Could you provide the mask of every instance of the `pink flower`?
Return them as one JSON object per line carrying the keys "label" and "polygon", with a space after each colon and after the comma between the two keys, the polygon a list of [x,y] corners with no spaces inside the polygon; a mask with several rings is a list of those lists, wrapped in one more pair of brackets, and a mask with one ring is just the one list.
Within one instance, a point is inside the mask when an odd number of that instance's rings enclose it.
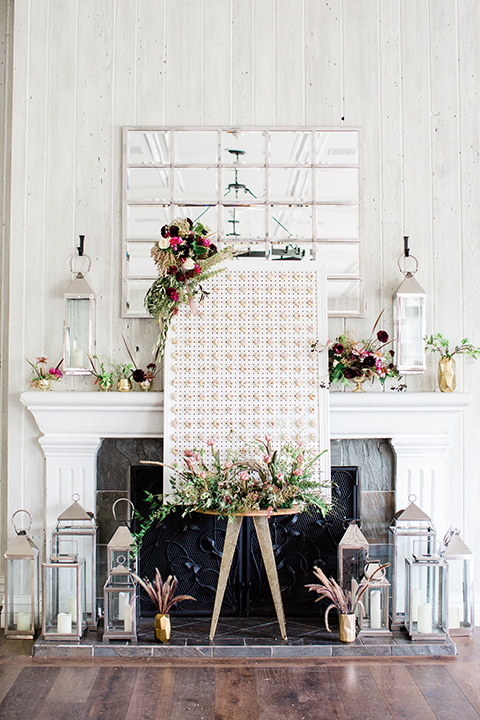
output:
{"label": "pink flower", "polygon": [[50,368],[48,372],[52,376],[57,380],[62,378],[64,376],[63,375],[60,369],[56,368]]}
{"label": "pink flower", "polygon": [[274,439],[274,437],[268,434],[265,435],[265,440],[268,444],[268,442],[272,442]]}
{"label": "pink flower", "polygon": [[198,462],[200,462],[201,458],[201,456],[198,452],[196,455],[195,453],[194,459]]}
{"label": "pink flower", "polygon": [[178,302],[179,298],[178,292],[173,288],[169,287],[166,291],[167,296],[172,300],[175,302]]}
{"label": "pink flower", "polygon": [[196,274],[200,274],[201,272],[201,268],[199,264],[196,264],[193,270]]}
{"label": "pink flower", "polygon": [[233,466],[233,462],[229,460],[227,461],[226,461],[224,465],[225,469],[229,469]]}
{"label": "pink flower", "polygon": [[206,477],[206,471],[201,470],[198,474],[201,478],[205,479]]}
{"label": "pink flower", "polygon": [[303,441],[299,439],[296,440],[297,447],[303,447]]}
{"label": "pink flower", "polygon": [[248,472],[244,471],[242,472],[241,472],[239,477],[242,482],[244,482],[248,481],[249,477]]}
{"label": "pink flower", "polygon": [[263,459],[266,464],[270,464],[272,460],[273,456],[272,454],[268,455],[265,455],[264,454]]}
{"label": "pink flower", "polygon": [[185,458],[186,457],[190,458],[194,456],[194,454],[193,450],[188,449],[184,451]]}
{"label": "pink flower", "polygon": [[208,446],[213,446],[214,444],[214,440],[215,439],[211,438],[206,441],[206,442]]}
{"label": "pink flower", "polygon": [[283,476],[281,472],[278,472],[275,477],[280,481],[284,480],[283,479]]}
{"label": "pink flower", "polygon": [[301,465],[303,461],[303,457],[300,453],[296,458],[296,463],[299,465]]}
{"label": "pink flower", "polygon": [[210,240],[207,238],[202,238],[201,243],[202,245],[206,247],[210,247]]}
{"label": "pink flower", "polygon": [[187,465],[190,470],[193,470],[194,466],[194,463],[192,459],[187,457],[186,460],[185,459]]}
{"label": "pink flower", "polygon": [[270,518],[273,512],[273,509],[270,505],[267,509],[267,518]]}
{"label": "pink flower", "polygon": [[180,244],[181,244],[182,241],[180,237],[171,237],[170,240],[170,245],[174,247]]}
{"label": "pink flower", "polygon": [[301,475],[302,473],[302,471],[298,468],[293,471],[293,475],[297,477]]}

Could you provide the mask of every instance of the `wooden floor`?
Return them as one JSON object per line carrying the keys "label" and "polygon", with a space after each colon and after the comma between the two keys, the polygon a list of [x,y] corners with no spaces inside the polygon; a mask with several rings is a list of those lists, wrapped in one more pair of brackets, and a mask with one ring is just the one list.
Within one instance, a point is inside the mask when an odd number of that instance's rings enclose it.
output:
{"label": "wooden floor", "polygon": [[31,643],[24,641],[0,641],[0,720],[74,720],[85,719],[118,720],[336,720],[480,720],[480,627],[473,639],[458,639],[459,655],[454,658],[401,658],[327,659],[294,661],[216,660],[84,660],[40,660],[29,657]]}

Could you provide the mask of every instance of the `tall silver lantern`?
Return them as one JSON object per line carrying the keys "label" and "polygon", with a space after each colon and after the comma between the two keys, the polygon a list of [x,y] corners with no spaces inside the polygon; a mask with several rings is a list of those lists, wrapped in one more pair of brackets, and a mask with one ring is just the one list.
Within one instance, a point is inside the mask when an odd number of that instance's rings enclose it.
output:
{"label": "tall silver lantern", "polygon": [[363,608],[359,615],[360,636],[384,636],[391,637],[391,632],[389,629],[389,594],[390,584],[386,576],[386,568],[381,566],[379,562],[369,559],[365,567],[362,582],[370,582],[361,599]]}
{"label": "tall silver lantern", "polygon": [[351,590],[353,581],[358,583],[363,575],[369,548],[369,544],[356,522],[357,521],[351,521],[348,527],[338,546],[338,574],[340,586],[344,589]]}
{"label": "tall silver lantern", "polygon": [[405,626],[411,640],[416,641],[445,640],[447,635],[448,579],[448,564],[440,555],[440,543],[424,540],[414,542],[412,557],[405,560],[406,571],[405,614]]}
{"label": "tall silver lantern", "polygon": [[64,294],[65,308],[64,333],[64,370],[65,374],[82,375],[90,375],[90,362],[88,356],[92,356],[95,351],[95,295],[85,278],[85,274],[89,271],[91,264],[90,258],[83,253],[84,237],[83,234],[80,238],[80,244],[78,248],[78,254],[71,258],[71,271],[76,276]]}
{"label": "tall silver lantern", "polygon": [[133,518],[135,509],[133,504],[128,498],[120,498],[112,505],[112,514],[117,521],[116,506],[123,501],[128,503],[130,507],[130,517],[119,526],[107,545],[107,560],[108,574],[117,565],[119,556],[124,558],[124,563],[133,573],[138,574],[138,555],[136,552],[136,547],[135,540],[128,526]]}
{"label": "tall silver lantern", "polygon": [[[35,634],[35,628],[38,624],[39,618],[39,550],[28,534],[31,526],[32,518],[29,512],[25,510],[17,510],[12,517],[12,523],[15,529],[16,537],[5,553],[5,635],[14,638],[33,638]],[[20,513],[26,513],[29,518],[29,525],[27,530],[18,530],[14,519]]]}
{"label": "tall silver lantern", "polygon": [[[45,639],[68,641],[79,641],[86,629],[85,600],[86,560],[78,555],[75,541],[64,542],[59,541],[57,545],[61,549],[57,551],[53,549],[48,561],[42,564],[42,634]],[[67,547],[71,547],[69,551],[65,551]]]}
{"label": "tall silver lantern", "polygon": [[136,584],[131,571],[125,564],[126,558],[119,556],[117,565],[112,568],[104,587],[104,626],[103,643],[113,639],[120,640],[127,640],[134,643],[137,641],[137,620],[136,603],[137,599]]}
{"label": "tall silver lantern", "polygon": [[443,540],[442,557],[447,561],[449,568],[448,633],[452,636],[471,636],[475,627],[474,614],[474,583],[473,570],[474,564],[473,555],[459,535],[460,530],[450,528]]}
{"label": "tall silver lantern", "polygon": [[65,548],[71,541],[78,549],[78,556],[85,559],[86,567],[86,591],[85,612],[88,629],[96,629],[96,616],[95,612],[96,600],[96,525],[93,513],[85,511],[79,503],[80,496],[76,493],[72,497],[73,503],[62,513],[58,517],[56,526],[53,535],[53,554],[60,555],[60,548]]}
{"label": "tall silver lantern", "polygon": [[424,338],[426,334],[426,293],[414,277],[418,269],[418,262],[416,258],[410,255],[408,245],[408,237],[404,237],[405,246],[404,255],[399,259],[398,264],[400,271],[404,274],[405,278],[394,296],[394,314],[396,333],[395,364],[400,374],[414,374],[423,373],[426,368],[426,358]]}
{"label": "tall silver lantern", "polygon": [[396,513],[390,528],[393,538],[393,558],[391,627],[403,627],[405,619],[405,560],[413,557],[413,545],[415,541],[426,541],[427,545],[435,543],[436,533],[431,518],[415,504],[416,496],[413,494],[408,497],[410,502],[406,509]]}

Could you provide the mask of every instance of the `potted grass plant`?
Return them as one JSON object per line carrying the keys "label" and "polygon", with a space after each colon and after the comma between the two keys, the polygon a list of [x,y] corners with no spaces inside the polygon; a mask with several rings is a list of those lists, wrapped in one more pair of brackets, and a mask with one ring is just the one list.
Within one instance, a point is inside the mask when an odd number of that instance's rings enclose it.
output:
{"label": "potted grass plant", "polygon": [[155,618],[154,630],[156,640],[164,643],[169,641],[171,636],[171,621],[169,613],[170,609],[176,604],[185,600],[196,600],[192,596],[186,595],[181,595],[175,596],[178,583],[176,577],[170,575],[164,583],[157,567],[155,570],[155,580],[152,582],[146,578],[142,579],[136,575],[132,577],[143,587],[154,604],[158,612]]}
{"label": "potted grass plant", "polygon": [[333,578],[328,579],[324,572],[318,567],[314,567],[314,573],[321,583],[310,584],[305,586],[311,591],[317,592],[319,596],[316,601],[317,602],[323,599],[330,601],[325,613],[325,623],[327,631],[331,632],[328,621],[329,613],[331,609],[337,609],[339,617],[339,637],[342,642],[353,642],[356,637],[356,615],[357,611],[364,612],[364,607],[362,602],[362,598],[369,585],[375,580],[375,576],[388,566],[388,564],[380,566],[370,575],[368,579],[364,580],[354,589],[345,592]]}

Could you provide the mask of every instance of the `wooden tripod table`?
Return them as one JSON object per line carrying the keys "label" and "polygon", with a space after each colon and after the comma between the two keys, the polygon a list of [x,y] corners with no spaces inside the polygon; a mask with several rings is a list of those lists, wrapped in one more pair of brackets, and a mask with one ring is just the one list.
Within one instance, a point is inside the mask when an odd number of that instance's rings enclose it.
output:
{"label": "wooden tripod table", "polygon": [[[236,514],[233,518],[228,521],[213,612],[209,636],[210,640],[214,639],[226,587],[241,526],[244,517],[252,517],[269,583],[282,638],[287,639],[284,612],[273,549],[266,510],[260,510]],[[270,514],[277,515],[297,514],[300,510],[291,508],[289,509],[280,509]],[[218,513],[211,511],[196,511],[205,514],[218,515]]]}

